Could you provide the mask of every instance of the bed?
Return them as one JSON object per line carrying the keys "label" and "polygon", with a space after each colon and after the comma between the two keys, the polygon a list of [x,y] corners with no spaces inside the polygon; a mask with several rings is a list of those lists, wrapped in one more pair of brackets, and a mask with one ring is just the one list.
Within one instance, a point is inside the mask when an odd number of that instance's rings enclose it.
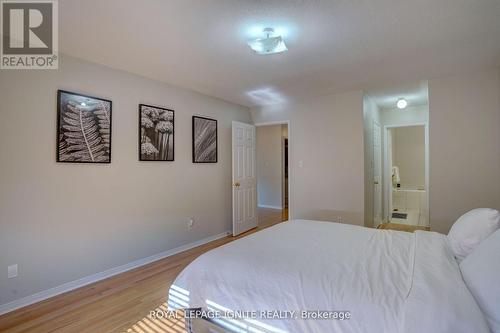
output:
{"label": "bed", "polygon": [[198,308],[215,311],[226,316],[212,318],[230,331],[239,332],[305,332],[309,333],[346,332],[401,332],[408,333],[417,332],[490,333],[483,314],[464,282],[458,265],[450,249],[445,235],[423,231],[411,233],[373,229],[338,223],[303,220],[292,220],[266,229],[207,252],[188,265],[175,280],[169,292],[169,308]]}

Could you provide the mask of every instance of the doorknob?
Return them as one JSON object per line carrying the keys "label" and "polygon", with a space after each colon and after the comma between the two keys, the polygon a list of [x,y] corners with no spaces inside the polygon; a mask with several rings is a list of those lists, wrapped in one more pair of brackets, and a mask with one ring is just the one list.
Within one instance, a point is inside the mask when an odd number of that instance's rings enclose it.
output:
{"label": "doorknob", "polygon": [[235,182],[234,185],[235,187],[239,187],[240,185],[240,183],[239,182]]}

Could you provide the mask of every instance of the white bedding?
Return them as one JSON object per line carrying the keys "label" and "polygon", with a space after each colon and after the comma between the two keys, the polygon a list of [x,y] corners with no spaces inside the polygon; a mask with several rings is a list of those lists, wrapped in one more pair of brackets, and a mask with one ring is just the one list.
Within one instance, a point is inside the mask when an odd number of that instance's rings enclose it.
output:
{"label": "white bedding", "polygon": [[182,271],[171,288],[169,303],[171,307],[196,307],[250,312],[261,314],[263,310],[298,311],[349,311],[351,318],[347,320],[329,319],[300,319],[300,312],[281,319],[256,318],[247,320],[223,320],[232,327],[239,327],[238,332],[302,332],[310,333],[346,332],[413,332],[488,333],[489,329],[479,308],[463,281],[458,265],[449,248],[445,235],[429,232],[408,233],[372,229],[328,222],[293,220],[264,230],[225,245],[203,254]]}

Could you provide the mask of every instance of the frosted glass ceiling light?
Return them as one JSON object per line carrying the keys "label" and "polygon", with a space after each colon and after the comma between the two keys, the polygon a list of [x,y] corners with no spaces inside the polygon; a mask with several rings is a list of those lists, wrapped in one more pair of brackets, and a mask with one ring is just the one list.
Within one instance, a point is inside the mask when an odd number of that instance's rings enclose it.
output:
{"label": "frosted glass ceiling light", "polygon": [[401,98],[397,101],[396,106],[397,104],[397,108],[401,109],[405,109],[406,108],[408,104],[406,100],[403,98]]}
{"label": "frosted glass ceiling light", "polygon": [[247,43],[253,51],[254,50],[258,54],[262,55],[280,53],[288,50],[282,37],[283,36],[272,36],[274,33],[274,29],[270,28],[265,28],[263,31],[266,36],[265,38],[260,38],[252,40]]}

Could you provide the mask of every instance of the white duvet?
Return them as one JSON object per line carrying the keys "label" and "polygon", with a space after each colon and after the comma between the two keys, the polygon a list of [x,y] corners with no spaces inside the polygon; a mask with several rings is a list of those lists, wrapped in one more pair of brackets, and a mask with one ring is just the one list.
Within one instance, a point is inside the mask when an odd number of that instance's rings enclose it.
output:
{"label": "white duvet", "polygon": [[[380,230],[328,222],[293,220],[261,231],[205,253],[184,269],[174,282],[169,294],[169,306],[174,307],[200,307],[204,309],[228,310],[260,316],[256,317],[218,320],[236,332],[301,332],[312,333],[383,332],[488,333],[489,329],[479,308],[462,279],[459,267],[450,250],[445,235],[431,232],[410,233]],[[338,311],[349,312],[351,319],[302,319],[302,311]],[[281,318],[274,319],[264,310],[292,312],[271,312]]]}

